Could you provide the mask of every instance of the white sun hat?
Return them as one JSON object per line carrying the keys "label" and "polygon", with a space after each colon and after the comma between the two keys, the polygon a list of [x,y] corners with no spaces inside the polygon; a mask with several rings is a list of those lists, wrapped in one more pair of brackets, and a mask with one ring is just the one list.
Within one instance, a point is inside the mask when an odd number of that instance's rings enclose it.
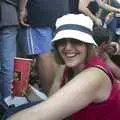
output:
{"label": "white sun hat", "polygon": [[54,44],[54,42],[64,38],[71,38],[79,40],[83,42],[92,44],[96,46],[97,46],[97,45],[94,39],[93,38],[92,34],[93,28],[93,22],[89,17],[84,15],[85,14],[69,14],[65,15],[57,19],[56,24],[56,33],[52,41]]}

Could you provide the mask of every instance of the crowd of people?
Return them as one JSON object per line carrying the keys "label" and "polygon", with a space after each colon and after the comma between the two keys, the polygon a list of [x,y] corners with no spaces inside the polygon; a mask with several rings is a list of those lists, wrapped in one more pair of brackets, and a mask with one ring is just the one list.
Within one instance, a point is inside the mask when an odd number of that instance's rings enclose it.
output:
{"label": "crowd of people", "polygon": [[[36,67],[39,78],[39,83],[44,93],[48,96],[48,100],[20,111],[8,118],[8,120],[23,120],[27,119],[32,120],[61,120],[65,119],[78,120],[95,120],[97,119],[102,120],[111,119],[119,120],[120,102],[120,64],[119,60],[120,50],[120,2],[112,0],[54,0],[1,0],[0,3],[0,98],[1,100],[11,95],[11,89],[13,77],[14,61],[16,54],[16,39],[19,40],[26,57],[36,59],[35,67]],[[64,69],[61,76],[57,74],[57,69],[64,65]],[[57,58],[54,57],[53,54],[57,54]],[[56,59],[61,62],[58,65]]]}

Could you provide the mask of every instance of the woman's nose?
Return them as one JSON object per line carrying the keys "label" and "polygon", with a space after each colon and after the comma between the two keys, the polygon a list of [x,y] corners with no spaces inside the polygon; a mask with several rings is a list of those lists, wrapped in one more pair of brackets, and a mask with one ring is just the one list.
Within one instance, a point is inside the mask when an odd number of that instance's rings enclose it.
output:
{"label": "woman's nose", "polygon": [[68,40],[65,44],[65,49],[68,50],[72,48],[72,43],[69,41]]}

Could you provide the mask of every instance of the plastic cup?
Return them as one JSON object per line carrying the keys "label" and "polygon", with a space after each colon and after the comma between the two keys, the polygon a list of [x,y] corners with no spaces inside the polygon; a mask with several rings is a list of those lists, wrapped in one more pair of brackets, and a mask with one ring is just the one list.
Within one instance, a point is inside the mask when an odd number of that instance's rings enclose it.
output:
{"label": "plastic cup", "polygon": [[12,94],[14,96],[24,96],[24,93],[27,88],[28,88],[29,84],[29,76],[31,68],[32,63],[32,59],[20,58],[16,57],[14,60],[14,74],[13,81],[12,85],[13,83]]}

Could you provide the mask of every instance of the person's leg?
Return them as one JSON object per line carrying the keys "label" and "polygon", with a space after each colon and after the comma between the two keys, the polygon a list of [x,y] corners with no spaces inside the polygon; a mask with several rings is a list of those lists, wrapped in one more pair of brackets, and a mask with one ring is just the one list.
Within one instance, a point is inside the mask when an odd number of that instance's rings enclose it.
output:
{"label": "person's leg", "polygon": [[53,56],[51,51],[52,47],[51,45],[51,41],[53,37],[52,32],[53,32],[51,28],[47,27],[48,28],[42,28],[38,29],[39,32],[40,33],[35,36],[39,36],[39,39],[38,39],[40,47],[40,51],[41,51],[38,55],[37,61],[36,64],[37,70],[40,80],[40,82],[41,86],[46,94],[48,94],[50,90],[53,80],[55,69],[55,64],[56,64]]}
{"label": "person's leg", "polygon": [[40,82],[41,86],[46,94],[48,94],[52,85],[53,80],[54,76],[55,68],[55,64],[56,64],[52,55],[52,53],[48,52],[49,53],[45,53],[43,54],[38,56],[36,65],[38,74],[40,79]]}
{"label": "person's leg", "polygon": [[11,83],[12,83],[11,81],[13,78],[13,72],[14,58],[16,55],[16,40],[17,28],[15,27],[3,27],[5,28],[0,28],[0,92],[3,98],[4,98],[10,95]]}
{"label": "person's leg", "polygon": [[35,28],[27,27],[29,28],[24,28],[20,30],[20,39],[21,37],[20,41],[25,51],[26,55],[32,56],[30,55],[35,55],[39,56],[37,58],[36,66],[38,75],[40,79],[40,81],[39,82],[41,86],[45,92],[45,93],[49,93],[48,92],[52,84],[54,73],[54,67],[56,63],[55,64],[54,57],[53,58],[52,53],[50,52],[52,48],[51,44],[51,40],[53,35],[52,34],[52,29],[48,27],[42,28]]}

